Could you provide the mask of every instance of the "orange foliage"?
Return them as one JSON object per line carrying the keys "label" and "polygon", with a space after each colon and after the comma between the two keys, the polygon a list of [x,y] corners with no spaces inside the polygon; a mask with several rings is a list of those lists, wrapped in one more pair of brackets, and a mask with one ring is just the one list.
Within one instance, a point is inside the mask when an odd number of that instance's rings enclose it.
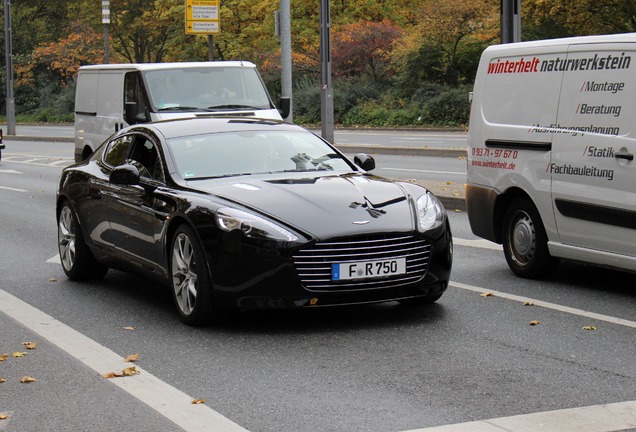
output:
{"label": "orange foliage", "polygon": [[85,24],[77,22],[70,26],[72,30],[67,37],[55,42],[43,43],[35,49],[29,57],[28,63],[15,64],[16,76],[16,86],[26,85],[35,88],[35,81],[39,73],[44,73],[56,77],[64,86],[74,79],[80,66],[88,64],[100,63],[103,59],[104,54],[103,47],[103,36],[98,34],[91,28]]}

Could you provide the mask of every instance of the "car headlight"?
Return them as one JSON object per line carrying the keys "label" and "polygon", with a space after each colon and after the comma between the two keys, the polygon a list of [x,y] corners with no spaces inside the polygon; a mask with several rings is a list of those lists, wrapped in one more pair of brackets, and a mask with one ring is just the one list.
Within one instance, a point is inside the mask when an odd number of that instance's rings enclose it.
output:
{"label": "car headlight", "polygon": [[261,217],[241,210],[229,208],[222,208],[217,211],[216,218],[218,225],[223,231],[230,232],[235,230],[239,230],[246,236],[250,238],[264,239],[284,241],[297,241],[298,237],[283,227],[267,220]]}
{"label": "car headlight", "polygon": [[418,198],[416,202],[417,221],[418,231],[423,232],[437,228],[443,224],[445,211],[443,206],[439,200],[432,193],[428,192]]}

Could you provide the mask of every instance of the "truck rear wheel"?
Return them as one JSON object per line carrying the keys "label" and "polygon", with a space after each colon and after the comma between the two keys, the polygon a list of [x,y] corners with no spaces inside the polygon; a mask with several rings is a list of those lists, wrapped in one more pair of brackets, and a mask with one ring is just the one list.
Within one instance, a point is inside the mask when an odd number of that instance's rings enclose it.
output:
{"label": "truck rear wheel", "polygon": [[508,265],[515,274],[521,277],[532,279],[541,279],[552,273],[559,261],[551,256],[548,249],[546,232],[538,212],[534,205],[526,199],[518,198],[511,202],[507,209],[504,220],[503,243],[504,252]]}

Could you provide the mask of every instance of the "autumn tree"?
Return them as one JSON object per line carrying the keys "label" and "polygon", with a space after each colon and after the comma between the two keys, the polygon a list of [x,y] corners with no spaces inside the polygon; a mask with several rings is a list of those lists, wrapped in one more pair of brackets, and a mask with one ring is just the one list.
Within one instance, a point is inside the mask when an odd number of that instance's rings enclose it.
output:
{"label": "autumn tree", "polygon": [[15,65],[16,73],[16,86],[26,85],[34,88],[38,78],[46,77],[47,81],[58,82],[61,86],[65,86],[75,79],[79,67],[83,65],[98,63],[103,59],[103,36],[98,34],[89,26],[81,22],[73,22],[70,26],[70,32],[67,37],[53,42],[44,42],[33,51],[26,62]]}
{"label": "autumn tree", "polygon": [[632,0],[581,0],[574,2],[566,0],[527,0],[522,3],[522,38],[526,40],[545,39],[561,37],[632,32],[636,31],[636,3]]}
{"label": "autumn tree", "polygon": [[413,27],[398,51],[397,60],[401,65],[404,81],[410,83],[425,80],[451,85],[473,79],[479,57],[483,48],[498,38],[499,2],[491,0],[466,0],[462,2],[452,2],[445,0],[427,0],[422,3],[418,10],[418,24]]}
{"label": "autumn tree", "polygon": [[391,56],[394,45],[402,36],[402,30],[387,19],[379,22],[362,21],[342,26],[334,30],[332,37],[332,66],[335,75],[349,77],[367,75],[373,81],[379,81],[387,77],[391,60]]}
{"label": "autumn tree", "polygon": [[184,3],[177,0],[119,0],[111,3],[111,33],[114,40],[113,49],[129,62],[143,63],[148,62],[163,62],[169,42],[178,32],[184,32]]}

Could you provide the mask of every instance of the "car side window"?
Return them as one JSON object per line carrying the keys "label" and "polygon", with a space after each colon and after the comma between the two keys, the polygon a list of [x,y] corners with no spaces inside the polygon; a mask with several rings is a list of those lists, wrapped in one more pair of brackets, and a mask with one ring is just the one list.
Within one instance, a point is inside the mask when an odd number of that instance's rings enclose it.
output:
{"label": "car side window", "polygon": [[143,135],[135,135],[132,142],[132,148],[125,162],[125,163],[129,163],[137,167],[141,176],[163,182],[164,178],[163,171],[160,158],[156,147],[152,140]]}
{"label": "car side window", "polygon": [[110,142],[104,156],[104,160],[109,166],[116,167],[123,164],[129,152],[130,147],[133,141],[132,136],[128,135],[126,136],[120,137]]}

